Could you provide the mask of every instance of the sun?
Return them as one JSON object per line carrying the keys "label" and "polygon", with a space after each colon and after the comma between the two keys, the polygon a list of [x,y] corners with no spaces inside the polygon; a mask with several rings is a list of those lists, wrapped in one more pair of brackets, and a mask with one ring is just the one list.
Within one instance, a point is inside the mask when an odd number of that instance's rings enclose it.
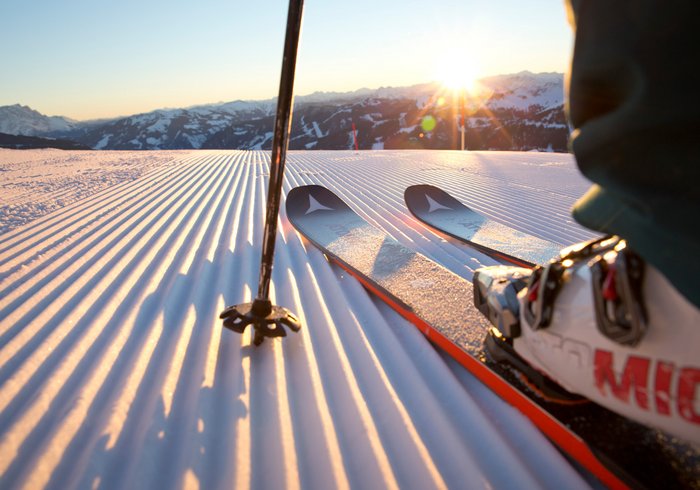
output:
{"label": "sun", "polygon": [[443,86],[455,92],[462,91],[469,93],[473,93],[477,91],[479,87],[478,80],[482,75],[477,60],[466,53],[458,50],[447,53],[440,59],[436,65],[436,73],[437,79]]}

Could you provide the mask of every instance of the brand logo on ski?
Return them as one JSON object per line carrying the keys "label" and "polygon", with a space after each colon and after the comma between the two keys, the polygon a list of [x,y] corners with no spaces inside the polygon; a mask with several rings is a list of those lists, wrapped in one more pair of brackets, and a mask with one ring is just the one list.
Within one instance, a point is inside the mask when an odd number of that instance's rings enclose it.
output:
{"label": "brand logo on ski", "polygon": [[428,212],[431,213],[435,211],[443,209],[446,210],[450,210],[452,209],[439,203],[432,198],[428,195],[426,195],[426,198],[429,205],[429,209]]}
{"label": "brand logo on ski", "polygon": [[305,214],[307,215],[320,210],[327,210],[332,211],[335,209],[327,207],[321,204],[310,194],[309,195],[309,207]]}

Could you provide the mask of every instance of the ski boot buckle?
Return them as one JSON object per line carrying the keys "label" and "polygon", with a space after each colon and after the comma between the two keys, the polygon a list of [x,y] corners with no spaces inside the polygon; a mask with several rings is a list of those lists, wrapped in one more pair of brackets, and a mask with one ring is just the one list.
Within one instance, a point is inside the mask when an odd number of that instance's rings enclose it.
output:
{"label": "ski boot buckle", "polygon": [[504,337],[511,339],[520,336],[520,307],[517,295],[525,286],[527,279],[531,272],[529,269],[509,267],[489,267],[475,271],[473,280],[474,286],[474,305],[492,324]]}
{"label": "ski boot buckle", "polygon": [[647,315],[642,296],[642,284],[644,276],[644,263],[641,258],[628,249],[624,240],[620,240],[609,254],[599,257],[591,267],[593,294],[598,329],[604,335],[619,344],[633,346],[639,343],[647,329]]}

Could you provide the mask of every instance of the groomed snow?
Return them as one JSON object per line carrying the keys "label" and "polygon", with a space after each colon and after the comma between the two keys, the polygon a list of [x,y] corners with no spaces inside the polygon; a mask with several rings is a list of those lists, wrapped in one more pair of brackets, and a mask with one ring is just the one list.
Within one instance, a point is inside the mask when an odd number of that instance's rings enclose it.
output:
{"label": "groomed snow", "polygon": [[[269,166],[269,151],[194,151],[179,152],[120,153],[131,177],[107,182],[96,179],[91,193],[55,205],[47,215],[27,213],[21,227],[2,218],[0,244],[0,488],[534,488],[579,488],[587,485],[545,438],[524,418],[425,340],[416,330],[294,232],[282,209],[272,289],[275,301],[298,314],[304,325],[300,332],[253,348],[249,332],[241,336],[222,328],[217,314],[227,305],[250,300],[256,291]],[[357,212],[407,246],[420,251],[468,279],[475,268],[494,261],[464,246],[443,239],[413,219],[403,206],[403,189],[411,184],[428,183],[442,187],[478,211],[521,230],[565,245],[593,236],[570,221],[568,209],[588,185],[578,174],[569,154],[481,153],[422,151],[289,152],[285,194],[292,186],[313,183],[329,186]],[[54,159],[64,159],[66,151],[0,152],[3,169],[13,165],[8,158],[31,162],[5,182],[25,182],[37,203]],[[71,171],[80,176],[110,160],[102,152],[80,152]],[[71,195],[72,181],[57,179],[52,184]],[[20,193],[15,200],[3,192],[4,206],[19,206]]]}
{"label": "groomed snow", "polygon": [[188,151],[131,152],[115,151],[94,152],[74,151],[64,151],[52,149],[26,151],[4,149],[0,149],[0,235],[53,211],[87,197],[99,191],[120,183],[133,180],[163,165],[171,164],[176,158],[186,156]]}

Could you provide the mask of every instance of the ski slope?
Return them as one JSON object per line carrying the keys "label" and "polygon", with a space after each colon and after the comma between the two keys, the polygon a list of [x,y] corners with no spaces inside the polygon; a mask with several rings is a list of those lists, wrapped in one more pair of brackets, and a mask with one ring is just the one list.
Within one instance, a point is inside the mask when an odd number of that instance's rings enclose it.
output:
{"label": "ski slope", "polygon": [[[256,292],[269,168],[268,151],[195,151],[165,154],[142,175],[121,180],[0,234],[0,488],[529,488],[581,488],[587,483],[527,420],[427,342],[416,329],[371,295],[296,233],[281,210],[272,287],[273,301],[294,311],[305,325],[299,333],[254,348],[249,331],[242,336],[223,329],[217,315],[227,305],[250,301]],[[570,220],[568,209],[589,185],[578,173],[570,155],[539,153],[486,153],[421,151],[289,152],[285,191],[302,184],[326,185],[365,218],[407,246],[425,254],[468,279],[478,266],[494,264],[492,259],[434,233],[412,217],[403,204],[403,188],[420,183],[438,185],[474,209],[509,226],[564,245],[593,236]],[[100,166],[84,157],[84,169]],[[11,168],[7,154],[2,152],[0,162]],[[100,159],[100,152],[78,153]],[[58,159],[73,152],[57,152]]]}
{"label": "ski slope", "polygon": [[78,151],[63,151],[52,149],[25,151],[10,150],[0,148],[0,235],[50,212],[87,197],[101,190],[122,182],[136,179],[154,169],[173,161],[176,157],[187,155],[187,151],[131,152],[117,151],[92,152]]}

